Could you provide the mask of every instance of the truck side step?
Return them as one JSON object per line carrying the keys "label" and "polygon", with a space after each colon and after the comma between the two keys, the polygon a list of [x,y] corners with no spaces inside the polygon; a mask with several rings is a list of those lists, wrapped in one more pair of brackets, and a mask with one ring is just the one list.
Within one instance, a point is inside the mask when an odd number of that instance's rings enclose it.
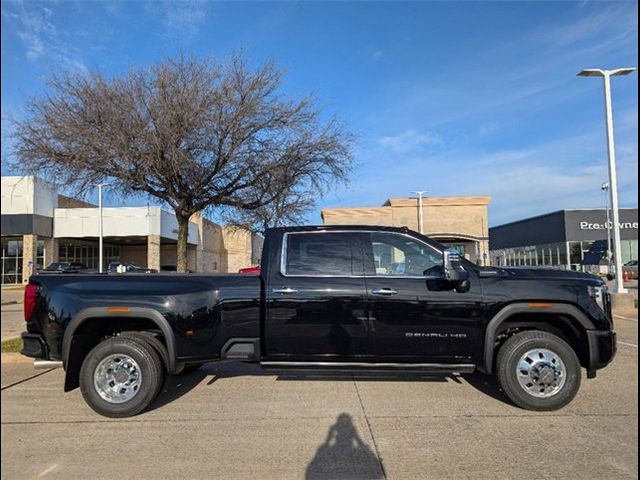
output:
{"label": "truck side step", "polygon": [[325,370],[348,371],[360,370],[369,371],[420,371],[436,373],[449,373],[453,372],[464,373],[473,373],[477,367],[473,364],[452,364],[430,363],[379,363],[357,362],[305,362],[283,361],[262,361],[261,366],[266,369],[304,369]]}

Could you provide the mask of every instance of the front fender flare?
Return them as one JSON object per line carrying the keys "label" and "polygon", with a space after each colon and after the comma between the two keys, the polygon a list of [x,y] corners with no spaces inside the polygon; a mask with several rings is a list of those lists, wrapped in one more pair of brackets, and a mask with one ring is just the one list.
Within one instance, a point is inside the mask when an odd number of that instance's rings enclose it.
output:
{"label": "front fender flare", "polygon": [[493,363],[496,333],[500,325],[513,315],[521,313],[537,313],[566,315],[574,319],[586,330],[594,330],[595,326],[585,313],[575,306],[569,304],[555,303],[542,307],[533,306],[529,303],[513,303],[502,308],[489,322],[485,330],[483,363],[482,370],[486,373],[493,373]]}

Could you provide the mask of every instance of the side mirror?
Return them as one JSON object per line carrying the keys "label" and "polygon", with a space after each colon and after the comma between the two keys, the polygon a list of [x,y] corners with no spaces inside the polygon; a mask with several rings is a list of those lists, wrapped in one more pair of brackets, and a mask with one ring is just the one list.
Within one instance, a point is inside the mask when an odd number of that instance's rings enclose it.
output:
{"label": "side mirror", "polygon": [[452,249],[448,249],[444,251],[443,262],[444,278],[451,282],[460,283],[468,281],[469,277],[469,273],[463,268],[461,256],[457,250]]}

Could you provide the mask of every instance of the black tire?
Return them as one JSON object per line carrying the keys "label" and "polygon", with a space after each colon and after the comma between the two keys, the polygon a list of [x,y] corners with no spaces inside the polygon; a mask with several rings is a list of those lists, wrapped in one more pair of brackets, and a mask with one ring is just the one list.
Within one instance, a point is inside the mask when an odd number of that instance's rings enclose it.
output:
{"label": "black tire", "polygon": [[[151,404],[163,383],[164,369],[158,354],[150,344],[140,339],[126,337],[112,337],[103,341],[91,350],[84,360],[80,372],[80,388],[85,402],[96,412],[104,416],[115,418],[130,417],[141,412]],[[121,403],[116,403],[107,400],[102,397],[94,384],[94,374],[100,363],[112,355],[124,355],[134,360],[138,367],[141,378],[139,385],[132,397]]]}
{"label": "black tire", "polygon": [[164,387],[164,383],[169,378],[166,374],[168,366],[168,354],[165,346],[152,332],[144,331],[139,332],[135,331],[127,331],[122,333],[118,336],[132,338],[140,342],[147,343],[156,351],[161,361],[161,367],[164,374],[160,382],[158,382],[157,390],[154,395],[154,400],[155,400]]}
{"label": "black tire", "polygon": [[[527,410],[550,411],[562,408],[571,402],[575,397],[580,387],[581,379],[581,369],[579,360],[574,350],[562,339],[555,335],[541,331],[525,331],[512,336],[502,345],[498,353],[496,364],[496,374],[500,385],[505,394],[518,406]],[[543,349],[553,352],[564,365],[564,375],[564,385],[557,376],[552,380],[561,385],[550,389],[543,383],[538,385],[535,380],[530,380],[531,376],[525,375],[526,368],[519,371],[518,363],[525,354],[536,349]],[[547,369],[546,376],[553,378],[556,374],[557,357],[554,364],[547,362],[551,369]],[[519,375],[524,383],[529,382],[530,387],[520,385]],[[532,358],[527,358],[526,363],[531,364]],[[530,368],[532,372],[538,372],[539,369]],[[539,365],[545,366],[544,360],[534,360],[543,362]],[[543,398],[535,395],[551,395]],[[542,379],[533,374],[533,378]]]}

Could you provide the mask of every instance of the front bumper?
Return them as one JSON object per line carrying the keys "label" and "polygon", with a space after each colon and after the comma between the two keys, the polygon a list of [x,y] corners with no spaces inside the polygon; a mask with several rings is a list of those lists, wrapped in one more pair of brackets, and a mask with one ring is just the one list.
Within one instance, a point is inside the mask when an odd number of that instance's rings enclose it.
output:
{"label": "front bumper", "polygon": [[23,341],[23,347],[20,353],[28,357],[39,359],[49,359],[48,349],[42,335],[24,332],[20,335]]}
{"label": "front bumper", "polygon": [[588,368],[593,370],[603,368],[609,364],[613,359],[617,351],[617,335],[615,331],[611,330],[600,331],[598,330],[587,330],[587,336],[589,352],[589,364]]}

